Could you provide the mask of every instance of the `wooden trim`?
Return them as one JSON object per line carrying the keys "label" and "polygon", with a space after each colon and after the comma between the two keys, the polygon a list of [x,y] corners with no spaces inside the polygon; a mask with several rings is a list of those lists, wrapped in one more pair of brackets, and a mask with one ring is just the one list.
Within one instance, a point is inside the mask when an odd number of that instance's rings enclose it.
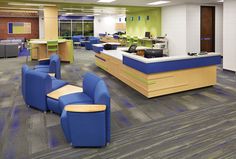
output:
{"label": "wooden trim", "polygon": [[106,105],[83,105],[75,104],[73,105],[69,105],[65,106],[64,110],[70,112],[98,112],[105,111],[106,109]]}
{"label": "wooden trim", "polygon": [[62,96],[75,93],[83,92],[83,89],[80,87],[72,85],[66,85],[58,89],[53,91],[54,92],[50,92],[49,94],[46,95],[49,97],[57,100]]}
{"label": "wooden trim", "polygon": [[50,60],[50,58],[41,58],[43,59],[38,59],[38,61],[41,61]]}
{"label": "wooden trim", "polygon": [[55,73],[48,73],[49,76],[54,77],[55,77]]}

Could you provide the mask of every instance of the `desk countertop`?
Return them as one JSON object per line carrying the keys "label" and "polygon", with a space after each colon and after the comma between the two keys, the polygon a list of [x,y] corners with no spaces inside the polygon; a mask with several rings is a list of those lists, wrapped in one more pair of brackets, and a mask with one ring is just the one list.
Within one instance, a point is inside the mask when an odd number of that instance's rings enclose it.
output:
{"label": "desk countertop", "polygon": [[158,58],[145,58],[141,56],[139,56],[135,54],[131,54],[123,51],[125,49],[119,49],[115,50],[104,50],[101,52],[107,55],[111,56],[122,61],[123,60],[123,56],[125,56],[141,62],[146,63],[162,62],[169,61],[181,60],[186,59],[190,59],[206,57],[215,56],[219,56],[222,54],[218,53],[209,53],[206,55],[190,56],[187,55],[177,56],[164,57]]}
{"label": "desk countertop", "polygon": [[[39,40],[33,40],[28,43],[35,44],[47,44],[47,40],[41,39],[37,39]],[[68,40],[63,39],[59,39],[58,42],[59,43],[63,43],[67,41]]]}

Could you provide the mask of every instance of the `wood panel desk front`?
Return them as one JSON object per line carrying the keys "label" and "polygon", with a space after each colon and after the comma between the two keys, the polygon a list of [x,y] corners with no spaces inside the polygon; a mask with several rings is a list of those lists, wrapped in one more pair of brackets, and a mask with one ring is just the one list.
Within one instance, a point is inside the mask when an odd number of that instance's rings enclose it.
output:
{"label": "wood panel desk front", "polygon": [[[50,53],[51,54],[55,52],[50,52],[47,57],[47,40],[43,40],[38,39],[28,42],[30,43],[31,51],[31,58],[32,60],[36,60],[50,57]],[[72,40],[59,39],[58,42],[58,46],[59,50],[58,54],[59,54],[61,61],[68,62],[72,63],[74,59],[74,53],[73,44]]]}

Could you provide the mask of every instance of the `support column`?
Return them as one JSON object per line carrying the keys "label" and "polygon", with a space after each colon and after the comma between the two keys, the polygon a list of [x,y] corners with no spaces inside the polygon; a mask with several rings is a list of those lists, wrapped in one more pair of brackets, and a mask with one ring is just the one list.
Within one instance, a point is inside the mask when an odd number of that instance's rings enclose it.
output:
{"label": "support column", "polygon": [[58,8],[56,7],[44,7],[44,38],[48,40],[53,40],[58,39]]}

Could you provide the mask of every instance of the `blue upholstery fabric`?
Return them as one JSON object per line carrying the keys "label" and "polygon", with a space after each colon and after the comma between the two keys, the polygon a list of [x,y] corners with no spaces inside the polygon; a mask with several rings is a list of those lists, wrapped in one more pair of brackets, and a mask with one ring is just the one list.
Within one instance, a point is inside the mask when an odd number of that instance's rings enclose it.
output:
{"label": "blue upholstery fabric", "polygon": [[49,71],[49,67],[37,67],[39,66],[35,67],[35,69],[33,70],[41,72],[47,73],[51,72]]}
{"label": "blue upholstery fabric", "polygon": [[55,90],[67,84],[68,83],[62,80],[59,80],[54,78],[50,78],[52,79],[52,89]]}
{"label": "blue upholstery fabric", "polygon": [[73,43],[74,42],[82,42],[80,41],[84,40],[84,36],[82,35],[75,35],[77,36],[72,36]]}
{"label": "blue upholstery fabric", "polygon": [[97,83],[101,80],[102,80],[101,78],[96,75],[92,73],[87,73],[84,75],[83,84],[83,92],[93,99],[94,99],[95,95],[95,90]]}
{"label": "blue upholstery fabric", "polygon": [[100,39],[98,38],[93,37],[95,38],[90,38],[89,42],[85,42],[85,46],[86,50],[92,50],[93,48],[93,46],[91,45],[100,43]]}
{"label": "blue upholstery fabric", "polygon": [[105,83],[103,80],[100,80],[97,84],[95,91],[94,103],[97,104],[107,105],[106,106],[106,113],[105,111],[106,115],[105,115],[106,117],[106,141],[109,142],[110,142],[110,95]]}
{"label": "blue upholstery fabric", "polygon": [[[83,93],[76,93],[60,97],[59,102],[60,106],[63,111],[61,117],[61,122],[62,128],[66,137],[67,141],[72,143],[73,146],[104,146],[108,142],[110,142],[110,95],[105,83],[102,79],[94,74],[90,73],[85,73],[83,81]],[[69,104],[81,104],[99,104],[106,105],[106,111],[104,112],[82,113],[65,112],[64,107]],[[88,101],[85,100],[88,99]]]}
{"label": "blue upholstery fabric", "polygon": [[22,78],[21,83],[21,87],[22,95],[25,102],[26,95],[25,90],[26,81],[25,83],[25,78],[27,71],[29,71],[30,70],[28,66],[25,64],[22,66],[21,73],[21,80]]}
{"label": "blue upholstery fabric", "polygon": [[58,55],[57,54],[53,54],[50,56],[50,60],[49,65],[37,65],[35,66],[35,70],[38,71],[46,73],[55,73],[55,77],[58,79],[61,79],[61,68],[60,59]]}
{"label": "blue upholstery fabric", "polygon": [[138,61],[134,59],[128,58],[130,57],[123,56],[123,64],[124,64],[142,72],[146,74],[149,74],[163,72],[180,70],[184,69],[188,69],[192,68],[208,66],[220,64],[221,62],[221,56],[213,56],[203,57],[191,59],[178,60],[161,62],[149,63],[145,63]]}
{"label": "blue upholstery fabric", "polygon": [[105,122],[105,112],[82,113],[81,113],[67,112],[67,118],[68,126],[72,145],[76,147],[98,147],[105,146],[106,144]]}
{"label": "blue upholstery fabric", "polygon": [[47,73],[39,72],[34,70],[30,70],[26,72],[25,77],[25,100],[27,104],[33,107],[43,111],[47,111],[48,110],[47,105],[47,94],[52,91],[61,87],[67,84],[67,82],[51,78]]}
{"label": "blue upholstery fabric", "polygon": [[39,61],[39,65],[42,66],[48,66],[50,63],[50,59],[45,59],[47,60],[43,60]]}
{"label": "blue upholstery fabric", "polygon": [[68,119],[67,115],[67,111],[63,110],[62,114],[61,115],[61,119],[60,117],[61,121],[61,126],[64,133],[64,137],[65,136],[67,141],[70,143],[71,143],[71,134],[70,136],[71,133],[70,132]]}
{"label": "blue upholstery fabric", "polygon": [[66,105],[73,104],[91,104],[93,103],[93,99],[84,93],[72,93],[74,94],[70,94],[60,97],[59,100],[59,104],[62,111]]}
{"label": "blue upholstery fabric", "polygon": [[59,105],[59,100],[54,99],[47,97],[47,104],[48,110],[52,110],[51,111],[60,115],[62,111]]}

